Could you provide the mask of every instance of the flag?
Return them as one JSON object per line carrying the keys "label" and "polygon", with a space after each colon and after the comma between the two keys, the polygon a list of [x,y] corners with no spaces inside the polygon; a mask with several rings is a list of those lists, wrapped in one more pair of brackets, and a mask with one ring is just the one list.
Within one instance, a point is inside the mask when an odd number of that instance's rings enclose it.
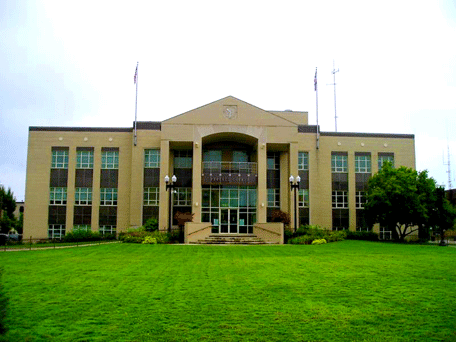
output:
{"label": "flag", "polygon": [[134,84],[138,83],[137,82],[138,70],[138,64],[135,71],[134,80]]}
{"label": "flag", "polygon": [[317,91],[317,70],[316,68],[314,79],[314,90]]}

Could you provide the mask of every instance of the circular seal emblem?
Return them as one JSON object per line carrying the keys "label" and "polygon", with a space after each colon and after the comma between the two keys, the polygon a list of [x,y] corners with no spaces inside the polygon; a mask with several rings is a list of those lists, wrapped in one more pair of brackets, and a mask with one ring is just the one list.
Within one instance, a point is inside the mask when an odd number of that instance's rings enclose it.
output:
{"label": "circular seal emblem", "polygon": [[233,119],[237,117],[237,106],[225,106],[223,111],[223,115],[228,119]]}

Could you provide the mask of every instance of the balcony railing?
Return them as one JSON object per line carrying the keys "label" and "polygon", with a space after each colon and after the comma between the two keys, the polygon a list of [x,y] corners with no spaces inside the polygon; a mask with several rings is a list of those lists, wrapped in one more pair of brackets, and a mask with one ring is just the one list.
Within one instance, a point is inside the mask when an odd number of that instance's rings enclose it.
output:
{"label": "balcony railing", "polygon": [[257,185],[257,163],[251,162],[202,162],[202,185]]}

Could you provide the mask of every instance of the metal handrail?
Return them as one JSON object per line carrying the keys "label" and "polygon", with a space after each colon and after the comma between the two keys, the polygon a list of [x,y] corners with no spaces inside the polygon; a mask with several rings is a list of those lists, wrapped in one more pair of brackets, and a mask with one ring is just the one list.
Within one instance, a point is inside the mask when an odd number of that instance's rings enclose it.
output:
{"label": "metal handrail", "polygon": [[223,162],[211,161],[209,162],[203,162],[202,165],[203,173],[219,173],[217,174],[226,173],[232,173],[237,174],[235,173],[250,174],[257,174],[257,162]]}
{"label": "metal handrail", "polygon": [[257,228],[264,231],[280,236],[281,236],[281,234],[267,229],[256,225],[253,225],[254,228]]}
{"label": "metal handrail", "polygon": [[194,231],[188,234],[188,236],[192,235],[196,233],[204,230],[208,228],[212,228],[212,225],[209,225]]}

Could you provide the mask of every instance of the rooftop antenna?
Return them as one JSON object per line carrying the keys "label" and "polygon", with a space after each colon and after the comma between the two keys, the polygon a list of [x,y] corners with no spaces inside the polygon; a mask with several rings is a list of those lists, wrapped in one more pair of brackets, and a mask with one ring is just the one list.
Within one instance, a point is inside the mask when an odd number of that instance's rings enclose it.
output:
{"label": "rooftop antenna", "polygon": [[447,144],[447,160],[446,164],[444,161],[444,166],[445,164],[448,168],[446,172],[447,172],[448,176],[448,190],[450,190],[452,189],[451,172],[450,154],[449,144]]}
{"label": "rooftop antenna", "polygon": [[333,84],[328,84],[334,86],[334,105],[335,117],[334,115],[335,121],[335,132],[337,132],[337,120],[336,103],[336,85],[335,74],[340,71],[339,70],[338,68],[336,71],[335,67],[335,63],[333,59],[333,72],[332,70],[333,78]]}

